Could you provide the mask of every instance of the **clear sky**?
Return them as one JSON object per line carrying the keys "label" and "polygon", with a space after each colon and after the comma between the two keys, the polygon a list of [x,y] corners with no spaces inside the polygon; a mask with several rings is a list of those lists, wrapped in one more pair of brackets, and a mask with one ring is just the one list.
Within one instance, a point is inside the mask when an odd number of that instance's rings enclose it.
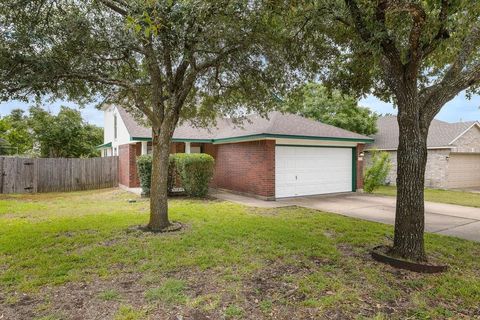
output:
{"label": "clear sky", "polygon": [[[446,104],[437,116],[437,119],[449,122],[480,120],[480,96],[475,96],[469,101],[464,94],[460,94],[450,102]],[[385,103],[372,96],[368,96],[368,97],[360,101],[360,105],[369,107],[373,110],[382,114],[389,113],[396,114],[396,111],[391,104]],[[92,124],[103,126],[103,112],[96,109],[92,104],[81,109],[80,110],[85,120]],[[10,101],[12,102],[0,103],[0,115],[3,116],[9,113],[13,109],[18,108],[27,109],[30,104],[16,101]],[[72,107],[76,107],[76,105],[69,102],[60,101],[55,103],[46,105],[45,108],[54,113],[57,113],[61,105]]]}

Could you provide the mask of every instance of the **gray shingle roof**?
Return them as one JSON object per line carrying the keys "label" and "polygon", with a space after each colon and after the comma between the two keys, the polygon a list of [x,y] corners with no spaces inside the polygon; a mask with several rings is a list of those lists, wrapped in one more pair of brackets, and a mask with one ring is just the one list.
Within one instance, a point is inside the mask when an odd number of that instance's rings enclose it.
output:
{"label": "gray shingle roof", "polygon": [[[431,124],[427,140],[427,148],[443,147],[447,146],[457,137],[475,123],[475,121],[450,123],[434,119]],[[377,122],[378,132],[373,137],[375,142],[368,148],[387,149],[397,149],[399,137],[399,130],[396,116],[384,116],[379,118]]]}
{"label": "gray shingle roof", "polygon": [[[263,134],[268,135],[314,137],[335,138],[359,140],[372,140],[369,137],[352,132],[293,114],[285,114],[278,112],[270,112],[266,118],[256,115],[247,116],[243,122],[239,123],[235,123],[232,119],[224,118],[217,119],[215,128],[200,128],[193,126],[189,123],[184,123],[176,128],[172,139],[180,140],[184,139],[207,140],[212,140],[232,138]],[[117,107],[131,137],[138,138],[151,138],[151,129],[136,122],[134,118],[121,107]]]}

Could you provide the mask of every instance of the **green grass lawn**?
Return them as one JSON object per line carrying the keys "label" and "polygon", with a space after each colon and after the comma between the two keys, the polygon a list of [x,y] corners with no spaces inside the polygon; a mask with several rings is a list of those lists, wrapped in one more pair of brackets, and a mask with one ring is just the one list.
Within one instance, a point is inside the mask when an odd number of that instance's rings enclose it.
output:
{"label": "green grass lawn", "polygon": [[[480,207],[480,193],[475,193],[471,192],[450,190],[430,189],[425,189],[425,200],[427,201],[460,205],[474,207]],[[373,192],[376,194],[391,196],[396,196],[396,186],[383,186]]]}
{"label": "green grass lawn", "polygon": [[[438,275],[425,275],[399,270],[373,262],[367,252],[372,246],[391,242],[392,227],[302,208],[259,209],[218,201],[175,199],[170,202],[171,219],[184,223],[182,232],[163,234],[144,233],[135,228],[148,220],[148,202],[122,191],[111,190],[0,197],[0,315],[7,319],[162,319],[265,319],[413,319],[472,318],[479,316],[480,286],[480,244],[440,235],[426,235],[427,252],[451,266],[448,272]],[[128,203],[131,198],[137,199],[137,203]]]}

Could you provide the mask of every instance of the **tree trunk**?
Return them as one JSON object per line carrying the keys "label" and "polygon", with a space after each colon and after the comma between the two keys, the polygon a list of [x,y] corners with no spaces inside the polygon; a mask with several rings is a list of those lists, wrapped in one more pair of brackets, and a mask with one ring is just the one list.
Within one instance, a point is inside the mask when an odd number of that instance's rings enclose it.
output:
{"label": "tree trunk", "polygon": [[153,151],[151,184],[150,197],[150,220],[147,228],[153,231],[159,231],[169,226],[170,224],[168,217],[168,190],[167,186],[170,145],[170,137],[169,133],[163,132],[158,128],[152,128],[152,134],[153,138],[152,147]]}
{"label": "tree trunk", "polygon": [[397,151],[397,195],[394,240],[394,244],[392,249],[392,253],[403,258],[418,261],[425,261],[426,257],[424,245],[424,194],[425,172],[427,157],[427,143],[428,129],[429,125],[422,122],[419,115],[419,109],[415,106],[403,106],[400,103],[398,120],[399,128],[399,143]]}

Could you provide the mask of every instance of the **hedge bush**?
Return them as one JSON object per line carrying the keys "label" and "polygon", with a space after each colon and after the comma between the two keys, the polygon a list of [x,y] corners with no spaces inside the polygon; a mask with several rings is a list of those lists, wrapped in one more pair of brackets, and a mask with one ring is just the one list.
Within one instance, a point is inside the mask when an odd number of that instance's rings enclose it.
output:
{"label": "hedge bush", "polygon": [[382,151],[382,152],[374,150],[372,153],[371,165],[366,169],[364,180],[364,192],[371,193],[380,186],[384,184],[387,176],[391,168],[391,163],[388,152]]}
{"label": "hedge bush", "polygon": [[142,189],[142,196],[149,196],[150,194],[151,179],[152,163],[152,156],[150,155],[142,155],[138,157],[136,161],[137,165],[137,170],[140,181],[140,185]]}
{"label": "hedge bush", "polygon": [[[151,181],[152,163],[152,155],[142,155],[137,158],[137,170],[140,181],[140,185],[142,189],[142,196],[150,196]],[[175,160],[174,155],[170,155],[169,160],[168,179],[167,185],[168,191],[170,194],[175,186],[176,178]]]}
{"label": "hedge bush", "polygon": [[[176,186],[177,177],[180,177],[180,186],[184,188],[187,195],[194,197],[203,197],[207,195],[208,191],[208,184],[213,176],[214,164],[214,160],[210,155],[204,154],[174,154],[169,156],[168,189],[170,194]],[[142,155],[137,158],[137,168],[142,190],[142,195],[146,196],[150,196],[152,163],[152,155]]]}
{"label": "hedge bush", "polygon": [[176,168],[180,176],[182,185],[187,195],[194,197],[203,197],[207,195],[209,183],[213,176],[214,166],[214,158],[207,154],[197,153],[195,154],[175,154],[175,162]]}

